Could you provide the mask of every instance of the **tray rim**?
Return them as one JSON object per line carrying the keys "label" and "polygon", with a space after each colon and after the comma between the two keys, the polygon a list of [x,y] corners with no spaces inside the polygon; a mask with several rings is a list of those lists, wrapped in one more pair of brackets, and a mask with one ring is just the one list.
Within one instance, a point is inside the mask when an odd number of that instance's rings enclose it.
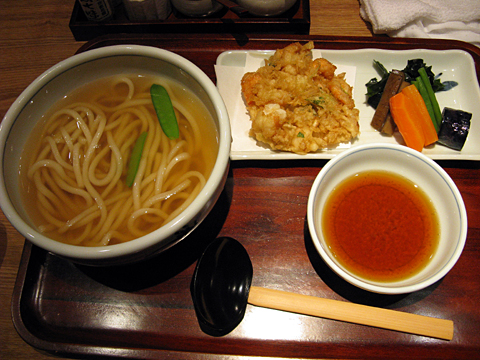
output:
{"label": "tray rim", "polygon": [[[58,356],[72,357],[72,355],[79,356],[94,356],[118,358],[150,360],[157,359],[161,356],[166,357],[188,359],[190,356],[196,359],[200,355],[204,355],[209,359],[222,359],[225,357],[221,354],[171,350],[165,349],[159,349],[125,348],[105,346],[99,346],[83,344],[61,343],[45,340],[34,335],[23,320],[21,305],[24,287],[27,281],[28,270],[31,265],[31,259],[34,251],[39,251],[43,256],[50,253],[38,247],[26,239],[22,253],[12,296],[11,311],[13,325],[21,338],[28,344],[39,351],[46,352]],[[240,360],[244,356],[238,355],[233,355]]]}
{"label": "tray rim", "polygon": [[[198,44],[198,41],[207,42],[218,48],[219,54],[226,50],[220,47],[227,41],[237,49],[258,50],[256,42],[275,42],[288,43],[294,41],[314,41],[322,44],[322,49],[362,49],[366,48],[402,50],[423,48],[430,50],[442,50],[457,49],[465,51],[473,57],[476,70],[477,80],[480,85],[480,47],[460,40],[421,38],[392,38],[385,35],[376,35],[371,37],[361,36],[340,36],[296,34],[252,34],[248,33],[232,34],[192,34],[172,33],[156,34],[152,33],[138,34],[123,34],[109,34],[101,35],[81,45],[76,53],[87,51],[91,49],[117,44],[147,44],[152,41],[161,40],[169,41],[184,40]],[[173,51],[177,48],[172,47]]]}

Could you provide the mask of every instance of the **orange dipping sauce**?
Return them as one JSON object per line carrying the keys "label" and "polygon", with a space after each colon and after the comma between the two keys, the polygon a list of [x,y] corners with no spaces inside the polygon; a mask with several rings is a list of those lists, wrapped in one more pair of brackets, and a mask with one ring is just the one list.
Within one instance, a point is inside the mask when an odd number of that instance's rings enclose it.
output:
{"label": "orange dipping sauce", "polygon": [[370,171],[357,174],[345,180],[332,191],[326,202],[322,218],[322,226],[326,242],[333,256],[351,273],[371,281],[383,282],[398,281],[412,276],[419,272],[427,265],[438,246],[440,231],[438,216],[431,202],[423,191],[408,179],[388,171]]}

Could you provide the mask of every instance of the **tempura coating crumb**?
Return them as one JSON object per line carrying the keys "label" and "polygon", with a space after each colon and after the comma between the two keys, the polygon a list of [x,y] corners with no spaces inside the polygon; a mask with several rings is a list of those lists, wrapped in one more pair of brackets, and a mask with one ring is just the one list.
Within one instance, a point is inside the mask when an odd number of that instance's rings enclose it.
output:
{"label": "tempura coating crumb", "polygon": [[300,43],[294,43],[276,51],[256,72],[245,73],[241,81],[242,92],[252,123],[250,136],[269,145],[272,149],[304,154],[352,140],[359,135],[359,112],[356,108],[352,96],[352,88],[344,79],[345,73],[335,75],[336,67],[325,58],[312,59],[313,42],[309,42],[302,46]]}

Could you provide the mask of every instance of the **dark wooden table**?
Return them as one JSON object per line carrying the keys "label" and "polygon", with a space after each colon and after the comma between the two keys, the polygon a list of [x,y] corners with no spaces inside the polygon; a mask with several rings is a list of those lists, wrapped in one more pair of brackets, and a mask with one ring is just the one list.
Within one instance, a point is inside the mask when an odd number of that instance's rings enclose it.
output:
{"label": "dark wooden table", "polygon": [[[451,272],[442,280],[426,289],[412,294],[392,296],[369,293],[353,287],[336,276],[322,261],[314,249],[306,223],[306,204],[311,185],[326,161],[320,160],[299,161],[236,161],[232,163],[225,190],[211,213],[196,231],[182,242],[156,258],[137,265],[102,269],[76,265],[49,254],[27,243],[23,253],[12,303],[14,322],[21,336],[32,346],[60,356],[105,356],[146,359],[171,357],[177,359],[238,358],[257,356],[290,358],[447,359],[475,359],[480,355],[480,265],[480,163],[471,161],[439,161],[456,183],[465,201],[469,220],[468,238],[463,254]],[[240,241],[251,255],[254,271],[253,285],[392,309],[453,320],[456,326],[452,342],[249,306],[243,321],[233,332],[223,337],[211,337],[201,331],[196,320],[189,288],[196,260],[207,243],[218,236],[231,236]],[[84,45],[79,51],[119,43],[147,44],[172,50],[192,60],[215,81],[213,65],[217,56],[224,50],[245,49],[276,49],[294,40],[314,39],[317,48],[342,49],[369,47],[399,49],[423,47],[444,49],[461,46],[472,53],[479,69],[480,50],[456,42],[440,41],[393,40],[386,38],[359,38],[304,36],[257,36],[248,38],[227,36],[186,37],[175,35],[159,36],[142,36],[104,37]]]}

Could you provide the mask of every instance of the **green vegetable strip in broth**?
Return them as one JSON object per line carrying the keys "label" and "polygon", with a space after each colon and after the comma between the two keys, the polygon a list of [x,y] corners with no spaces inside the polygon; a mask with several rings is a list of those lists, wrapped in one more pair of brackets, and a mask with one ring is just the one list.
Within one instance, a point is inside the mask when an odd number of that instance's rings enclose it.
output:
{"label": "green vegetable strip in broth", "polygon": [[160,124],[166,136],[172,139],[177,139],[179,136],[179,129],[177,120],[173,106],[169,95],[166,89],[162,86],[157,84],[153,84],[150,89],[151,98]]}
{"label": "green vegetable strip in broth", "polygon": [[126,183],[129,188],[133,185],[138,169],[142,155],[145,142],[148,134],[147,132],[142,132],[136,141],[131,154],[128,166],[127,171]]}

